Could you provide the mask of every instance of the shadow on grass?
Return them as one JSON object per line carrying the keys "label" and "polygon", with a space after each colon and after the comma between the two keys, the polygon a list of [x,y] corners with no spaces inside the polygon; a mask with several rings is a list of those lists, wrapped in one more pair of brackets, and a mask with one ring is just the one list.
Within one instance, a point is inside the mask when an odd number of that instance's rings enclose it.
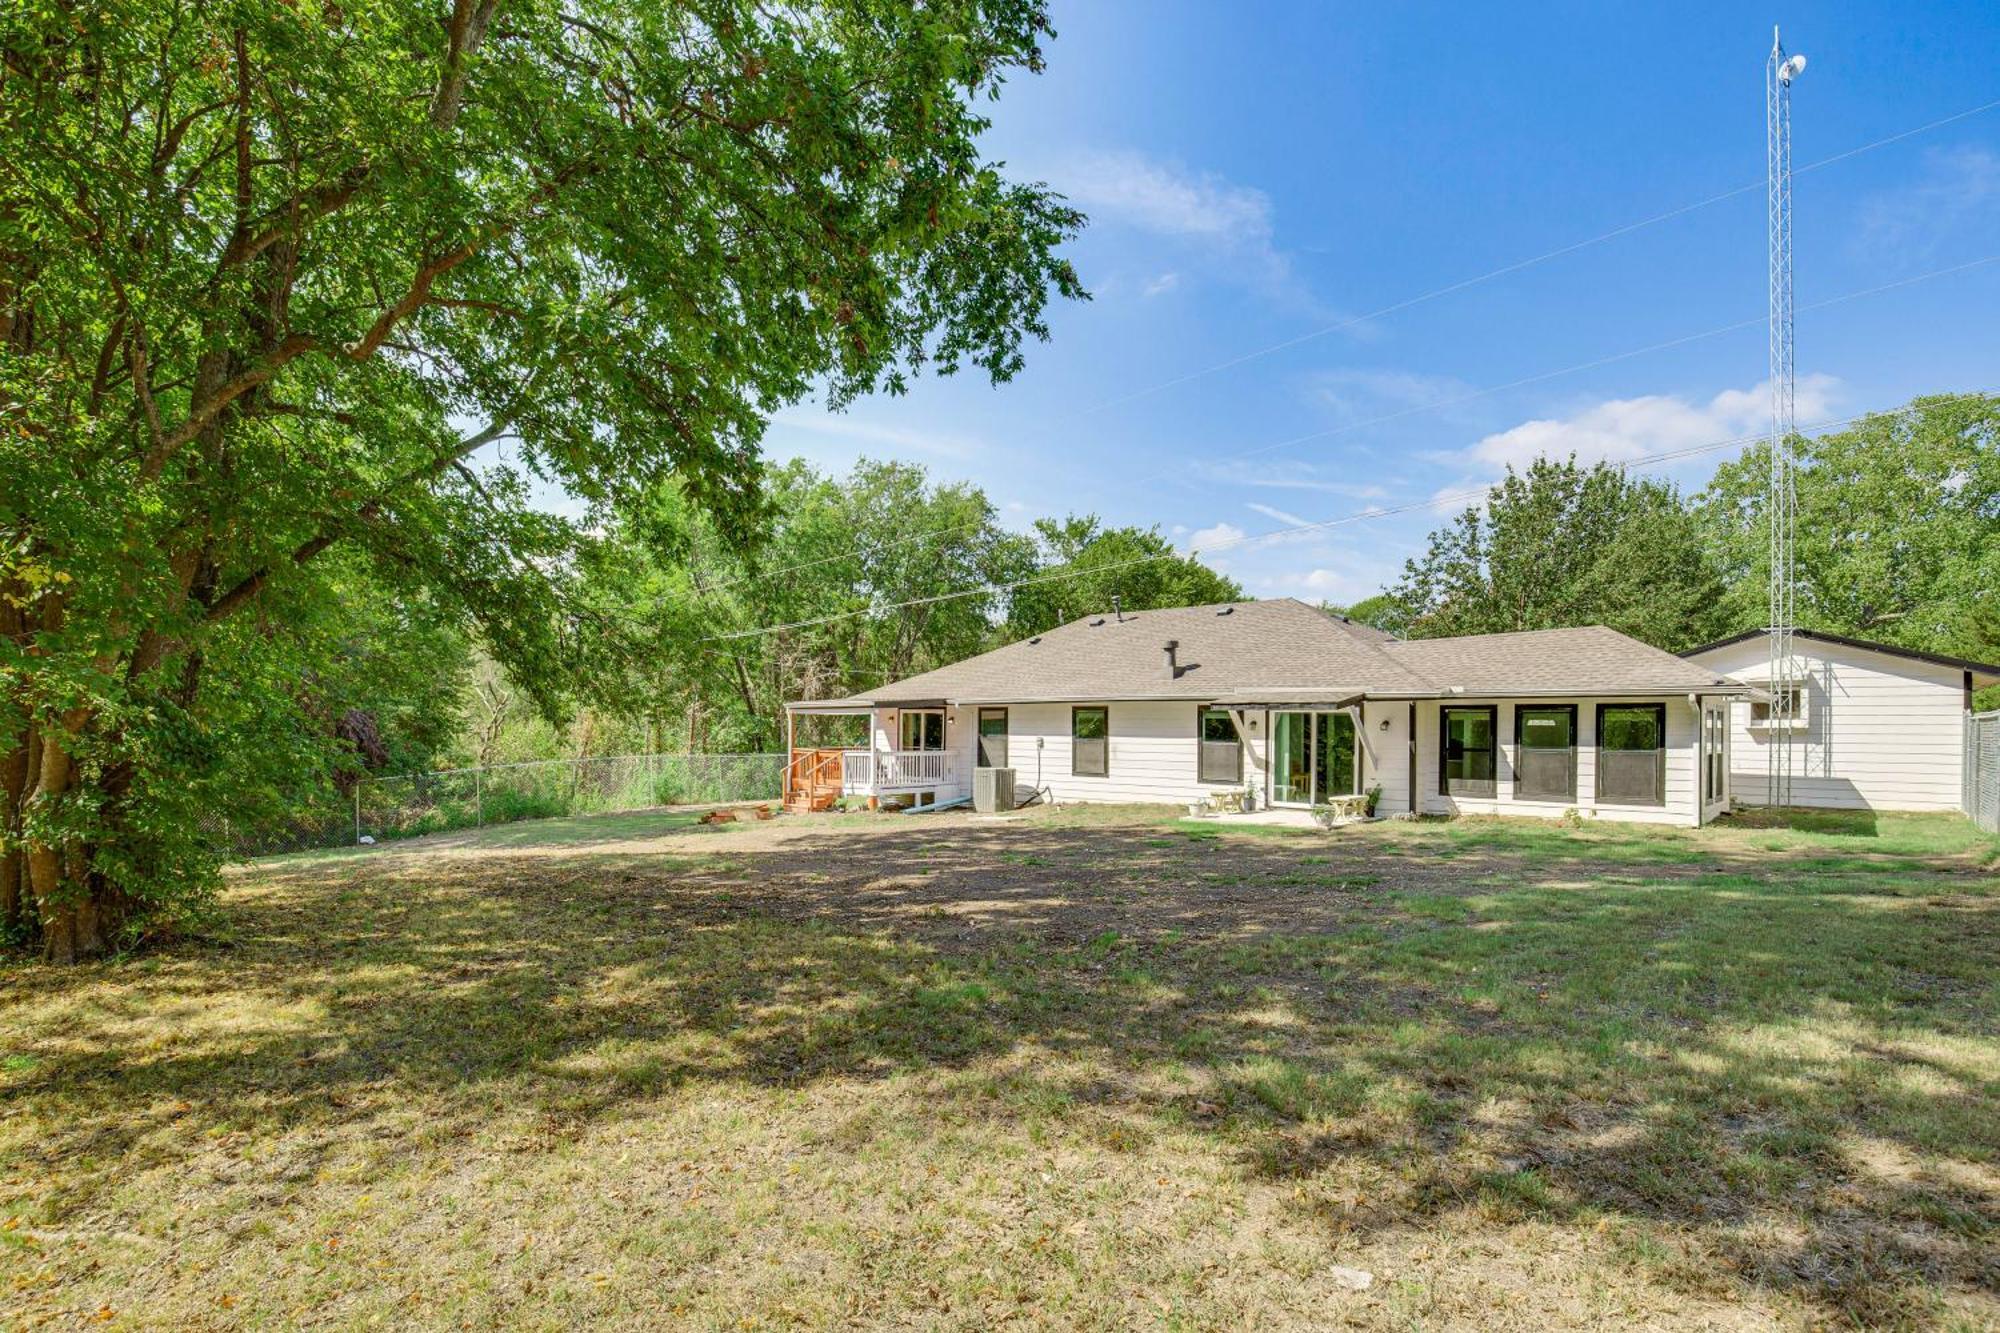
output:
{"label": "shadow on grass", "polygon": [[[98,1208],[123,1174],[171,1165],[189,1148],[171,1127],[183,1114],[253,1137],[308,1128],[325,1152],[343,1129],[379,1132],[407,1104],[505,1105],[531,1113],[546,1144],[690,1086],[798,1087],[927,1071],[972,1076],[962,1115],[1115,1118],[1129,1134],[1194,1133],[1239,1157],[1246,1173],[1305,1186],[1296,1206],[1346,1235],[1414,1225],[1470,1206],[1496,1221],[1624,1219],[1694,1236],[1704,1263],[1666,1266],[1663,1279],[1702,1287],[1746,1279],[1865,1325],[1935,1319],[1942,1294],[1992,1287],[2000,1120],[1996,1056],[1997,886],[1962,859],[1827,855],[1813,828],[1790,853],[1721,838],[1457,821],[1334,839],[1183,835],[1162,824],[852,824],[854,835],[770,851],[684,827],[650,850],[591,853],[589,843],[661,832],[654,814],[485,831],[460,857],[273,863],[239,896],[234,947],[188,946],[84,975],[23,971],[3,979],[9,1051],[0,1086],[46,1160],[97,1164],[55,1174],[35,1203],[51,1220]],[[1332,1186],[1363,1176],[1378,1183],[1367,1206],[1333,1208]],[[587,835],[574,855],[517,856]]]}

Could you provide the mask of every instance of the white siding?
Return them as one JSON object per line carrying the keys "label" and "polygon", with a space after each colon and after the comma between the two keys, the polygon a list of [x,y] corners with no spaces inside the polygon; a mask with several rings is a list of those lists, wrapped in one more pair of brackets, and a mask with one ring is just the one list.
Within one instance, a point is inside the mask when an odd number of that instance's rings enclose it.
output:
{"label": "white siding", "polygon": [[1383,792],[1377,811],[1381,816],[1409,812],[1410,730],[1409,726],[1410,706],[1406,701],[1371,701],[1363,704],[1361,736],[1363,752],[1362,791],[1379,784]]}
{"label": "white siding", "polygon": [[[1584,817],[1637,822],[1696,824],[1697,777],[1695,757],[1699,715],[1683,696],[1641,699],[1554,698],[1542,699],[1455,698],[1448,701],[1419,701],[1417,747],[1419,808],[1423,813],[1498,814],[1557,817],[1574,808]],[[1614,805],[1596,800],[1596,707],[1601,703],[1664,703],[1667,736],[1665,805]],[[1525,801],[1513,799],[1516,706],[1538,704],[1576,705],[1578,737],[1576,799],[1570,802]],[[1499,746],[1496,796],[1485,800],[1441,794],[1438,773],[1440,712],[1447,705],[1494,705]]]}
{"label": "white siding", "polygon": [[[1801,637],[1794,640],[1794,655],[1806,670],[1806,726],[1794,734],[1792,804],[1812,807],[1905,810],[1953,810],[1960,808],[1966,703],[1961,669]],[[1731,710],[1732,797],[1738,805],[1767,803],[1769,732],[1749,726],[1749,703],[1739,701]],[[1766,640],[1757,638],[1700,654],[1694,661],[1749,682],[1762,683],[1769,672]]]}
{"label": "white siding", "polygon": [[1037,786],[1058,802],[1186,803],[1262,780],[1262,725],[1260,713],[1248,717],[1257,721],[1245,759],[1243,783],[1204,784],[1198,781],[1197,706],[1193,701],[1116,701],[1093,705],[1109,709],[1108,774],[1103,777],[1078,776],[1071,773],[1071,704],[1008,704],[1009,757],[1020,797]]}

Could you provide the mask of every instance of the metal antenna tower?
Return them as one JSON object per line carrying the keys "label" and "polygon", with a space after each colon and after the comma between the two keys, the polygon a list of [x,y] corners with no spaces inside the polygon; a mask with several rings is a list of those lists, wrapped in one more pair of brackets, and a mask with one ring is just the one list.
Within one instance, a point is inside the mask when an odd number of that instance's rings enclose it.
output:
{"label": "metal antenna tower", "polygon": [[1795,416],[1792,184],[1790,87],[1807,62],[1803,55],[1786,56],[1776,26],[1767,66],[1767,180],[1769,247],[1769,361],[1772,414],[1767,507],[1769,526],[1769,704],[1767,803],[1787,807],[1792,800],[1793,744],[1792,728],[1799,711],[1793,652],[1795,605],[1794,531],[1796,502],[1793,447]]}

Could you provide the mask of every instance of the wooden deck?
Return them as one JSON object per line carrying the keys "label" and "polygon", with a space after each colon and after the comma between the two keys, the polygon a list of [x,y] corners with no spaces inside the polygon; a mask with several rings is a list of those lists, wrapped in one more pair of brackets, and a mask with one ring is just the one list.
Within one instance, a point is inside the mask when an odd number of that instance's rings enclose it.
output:
{"label": "wooden deck", "polygon": [[832,809],[842,796],[844,752],[841,748],[793,748],[788,762],[784,792],[784,808],[790,813],[812,813]]}

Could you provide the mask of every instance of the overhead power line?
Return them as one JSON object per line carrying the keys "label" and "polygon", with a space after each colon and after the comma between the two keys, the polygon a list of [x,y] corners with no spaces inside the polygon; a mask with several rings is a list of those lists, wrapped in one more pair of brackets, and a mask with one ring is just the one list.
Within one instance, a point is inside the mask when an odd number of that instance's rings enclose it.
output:
{"label": "overhead power line", "polygon": [[[1322,327],[1105,400],[1084,411],[1088,414],[1144,398],[1423,304],[1508,276],[1765,188],[1766,182],[1761,179],[1622,225],[1586,239],[1567,244],[1395,302],[1368,313],[1347,317]],[[2000,98],[1840,152],[1793,170],[1794,175],[1814,171],[2000,107]]]}
{"label": "overhead power line", "polygon": [[[1366,314],[1353,317],[1100,402],[1081,410],[1078,415],[1091,415],[1269,355],[1517,273],[1764,188],[1765,181],[1758,181],[1702,198],[1577,241],[1403,299]],[[2000,99],[1996,99],[1854,147],[1794,169],[1794,175],[1821,169],[1999,108]],[[1497,393],[1747,327],[1753,320],[1511,383],[1478,391],[1480,397]],[[837,562],[858,554],[859,549],[722,580],[708,586],[710,593],[747,582]],[[885,548],[910,544],[976,528],[985,522],[983,517],[911,534],[880,544]],[[1342,428],[1361,429],[1468,400],[1456,397],[1422,405]],[[1323,432],[1276,444],[1237,457],[1249,456],[1325,436]]]}
{"label": "overhead power line", "polygon": [[[1184,552],[1175,550],[1091,566],[1067,568],[1019,580],[993,583],[790,622],[708,636],[700,642],[730,642],[825,625],[851,619],[1004,592],[1176,558],[1186,558],[1257,545],[1380,518],[1482,500],[1492,491],[1491,483],[1392,506],[1373,506],[1329,519],[1297,524],[1211,543]],[[1643,469],[1723,450],[1767,441],[1767,434],[1761,431],[1625,460],[1604,460],[1622,470]],[[1822,433],[1855,424],[1891,408],[1810,423],[1800,429]],[[1996,390],[1984,389],[1970,392],[1988,395]]]}
{"label": "overhead power line", "polygon": [[[1690,344],[1764,324],[1767,318],[1761,315],[1487,387],[1475,389],[1362,420],[1347,423],[1215,458],[1213,462],[1232,462],[1384,424],[1626,360]],[[2000,262],[2000,253],[1815,302],[1799,309],[1818,310]],[[859,553],[857,549],[710,584],[706,591],[712,593],[726,587],[848,559]],[[984,518],[946,526],[883,543],[886,547],[939,537],[978,526]]]}

